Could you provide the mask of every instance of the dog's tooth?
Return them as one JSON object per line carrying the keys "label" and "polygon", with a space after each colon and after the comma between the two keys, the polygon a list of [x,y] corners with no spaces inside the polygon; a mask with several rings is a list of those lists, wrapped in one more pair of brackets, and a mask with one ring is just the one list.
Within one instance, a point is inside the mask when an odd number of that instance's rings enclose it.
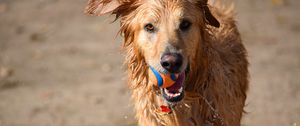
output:
{"label": "dog's tooth", "polygon": [[167,93],[170,93],[169,90],[165,89]]}
{"label": "dog's tooth", "polygon": [[179,93],[177,93],[173,95],[176,97],[179,96]]}
{"label": "dog's tooth", "polygon": [[172,94],[171,93],[167,93],[168,96],[172,96]]}
{"label": "dog's tooth", "polygon": [[170,94],[171,97],[174,97],[174,94]]}
{"label": "dog's tooth", "polygon": [[164,89],[166,94],[169,96],[170,96],[170,94],[168,90],[166,89]]}
{"label": "dog's tooth", "polygon": [[183,91],[183,87],[182,86],[179,90],[179,92],[182,92]]}
{"label": "dog's tooth", "polygon": [[172,93],[168,90],[165,88],[163,89],[166,95],[170,97],[174,97],[172,98],[180,96],[181,92],[182,94],[183,88],[182,86],[178,91],[180,92],[176,93]]}

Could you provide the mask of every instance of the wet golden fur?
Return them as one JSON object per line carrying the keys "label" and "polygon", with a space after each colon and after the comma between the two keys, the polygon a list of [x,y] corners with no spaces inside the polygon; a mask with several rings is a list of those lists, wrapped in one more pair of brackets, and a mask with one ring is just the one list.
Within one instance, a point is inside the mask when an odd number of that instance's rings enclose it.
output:
{"label": "wet golden fur", "polygon": [[[155,2],[152,4],[145,4],[144,0],[117,0],[121,5],[111,10],[121,22],[121,33],[124,37],[124,41],[123,46],[126,54],[125,63],[128,69],[128,82],[132,92],[132,96],[139,125],[152,126],[158,126],[162,125],[171,126],[208,126],[212,125],[217,126],[239,126],[243,113],[248,85],[248,63],[246,57],[246,51],[242,43],[234,18],[233,9],[224,7],[220,4],[215,4],[208,6],[221,25],[218,29],[207,24],[203,18],[203,14],[197,6],[201,4],[202,0],[148,0]],[[197,22],[196,27],[184,40],[188,44],[183,45],[179,43],[174,43],[178,46],[186,46],[183,50],[188,58],[190,67],[185,84],[185,96],[182,102],[177,105],[172,114],[166,115],[162,115],[157,111],[159,99],[155,92],[158,89],[148,82],[148,64],[149,57],[154,62],[159,59],[158,54],[164,46],[152,45],[143,46],[144,37],[141,40],[141,29],[139,22],[142,20],[147,20],[146,16],[150,13],[159,18],[163,23],[165,16],[171,13],[176,13],[176,9],[172,11],[172,8],[182,8],[186,9],[195,15],[188,15]],[[105,5],[112,0],[106,0],[100,1],[94,0],[90,0],[86,12],[93,15],[100,15],[94,10],[101,4]],[[157,43],[161,42],[168,38],[163,34],[158,37]],[[174,36],[170,38],[176,38],[176,33],[167,31],[163,33]],[[176,20],[176,16],[166,18],[169,20]],[[160,13],[166,9],[170,9],[169,13]],[[154,11],[146,12],[149,8]],[[182,40],[172,40],[176,42]]]}

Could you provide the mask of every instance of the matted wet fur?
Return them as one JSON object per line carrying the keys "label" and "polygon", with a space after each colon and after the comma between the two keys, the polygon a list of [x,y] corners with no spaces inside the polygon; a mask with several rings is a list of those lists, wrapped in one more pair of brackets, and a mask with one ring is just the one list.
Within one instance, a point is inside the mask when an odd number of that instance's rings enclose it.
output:
{"label": "matted wet fur", "polygon": [[[248,64],[246,56],[246,51],[241,41],[240,35],[236,26],[232,7],[223,7],[220,3],[207,5],[207,0],[89,0],[86,13],[93,15],[102,15],[108,13],[116,14],[116,18],[120,18],[121,24],[121,33],[124,37],[124,41],[123,46],[126,54],[125,63],[127,65],[129,78],[128,79],[136,112],[136,116],[139,125],[146,126],[159,126],[163,125],[170,126],[239,126],[243,113],[248,85]],[[163,42],[167,43],[172,40],[174,45],[184,48],[182,51],[186,55],[189,66],[185,83],[185,95],[183,100],[175,106],[171,114],[163,114],[159,112],[159,98],[156,87],[148,81],[148,67],[149,62],[156,62],[160,59],[158,54],[163,51]],[[163,32],[157,32],[157,37],[156,44],[144,42],[147,38],[143,30],[141,22],[147,19],[152,13],[157,21],[162,24],[159,30],[166,30]],[[178,26],[172,21],[182,17],[186,16],[192,20],[193,24],[191,31],[182,37],[178,37],[181,33],[176,32],[172,28]]]}

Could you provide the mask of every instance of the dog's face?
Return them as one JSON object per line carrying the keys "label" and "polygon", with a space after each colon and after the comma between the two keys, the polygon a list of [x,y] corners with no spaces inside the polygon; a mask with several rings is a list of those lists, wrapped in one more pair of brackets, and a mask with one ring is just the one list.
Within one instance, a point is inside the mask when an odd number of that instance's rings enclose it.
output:
{"label": "dog's face", "polygon": [[[178,74],[181,81],[172,86],[161,90],[165,99],[170,102],[179,102],[183,97],[183,91],[184,81],[185,71],[188,67],[189,63],[195,60],[195,53],[201,48],[202,42],[201,33],[204,28],[204,26],[207,22],[214,26],[218,26],[218,23],[210,13],[206,5],[207,1],[203,0],[133,0],[126,2],[115,0],[105,0],[101,2],[96,0],[90,0],[90,7],[88,9],[88,13],[97,14],[102,14],[113,11],[122,17],[121,23],[125,32],[130,32],[132,43],[138,48],[146,62],[150,66],[160,73],[169,74]],[[128,11],[126,12],[120,12],[122,11]]]}
{"label": "dog's face", "polygon": [[[137,31],[136,34],[137,35],[136,42],[141,50],[144,57],[148,65],[155,69],[157,71],[161,73],[172,73],[179,74],[180,79],[184,79],[184,75],[189,62],[195,53],[201,39],[200,30],[201,26],[198,26],[204,22],[201,19],[201,14],[198,13],[199,9],[192,4],[188,2],[182,1],[173,2],[169,0],[167,1],[156,1],[148,0],[137,9],[138,12],[134,23],[136,26]],[[184,81],[180,82],[181,83],[176,83],[172,86],[168,88],[161,88],[162,95],[166,101],[174,103],[182,100],[183,96],[183,91]]]}
{"label": "dog's face", "polygon": [[158,71],[162,73],[179,73],[184,72],[187,67],[189,57],[191,57],[195,51],[197,45],[199,45],[200,39],[200,28],[199,24],[203,24],[200,19],[201,14],[197,13],[196,7],[193,7],[191,3],[180,1],[181,2],[160,1],[148,0],[141,6],[136,10],[140,12],[137,14],[134,23],[136,25],[137,33],[136,31],[137,36],[136,41],[140,48],[148,65],[151,66]]}

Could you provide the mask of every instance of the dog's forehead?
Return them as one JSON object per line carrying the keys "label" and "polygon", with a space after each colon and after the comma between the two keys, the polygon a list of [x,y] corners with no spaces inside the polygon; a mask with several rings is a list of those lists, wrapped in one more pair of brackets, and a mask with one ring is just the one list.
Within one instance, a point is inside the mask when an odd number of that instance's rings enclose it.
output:
{"label": "dog's forehead", "polygon": [[189,2],[189,0],[143,0],[141,4],[139,5],[142,5],[138,8],[138,12],[143,12],[141,13],[137,13],[141,15],[140,17],[144,20],[150,19],[154,21],[152,22],[155,22],[162,19],[162,17],[168,18],[172,17],[175,18],[180,19],[184,17],[191,17],[191,18],[195,17],[195,11],[197,11],[198,10],[195,4],[192,3],[194,2]]}

